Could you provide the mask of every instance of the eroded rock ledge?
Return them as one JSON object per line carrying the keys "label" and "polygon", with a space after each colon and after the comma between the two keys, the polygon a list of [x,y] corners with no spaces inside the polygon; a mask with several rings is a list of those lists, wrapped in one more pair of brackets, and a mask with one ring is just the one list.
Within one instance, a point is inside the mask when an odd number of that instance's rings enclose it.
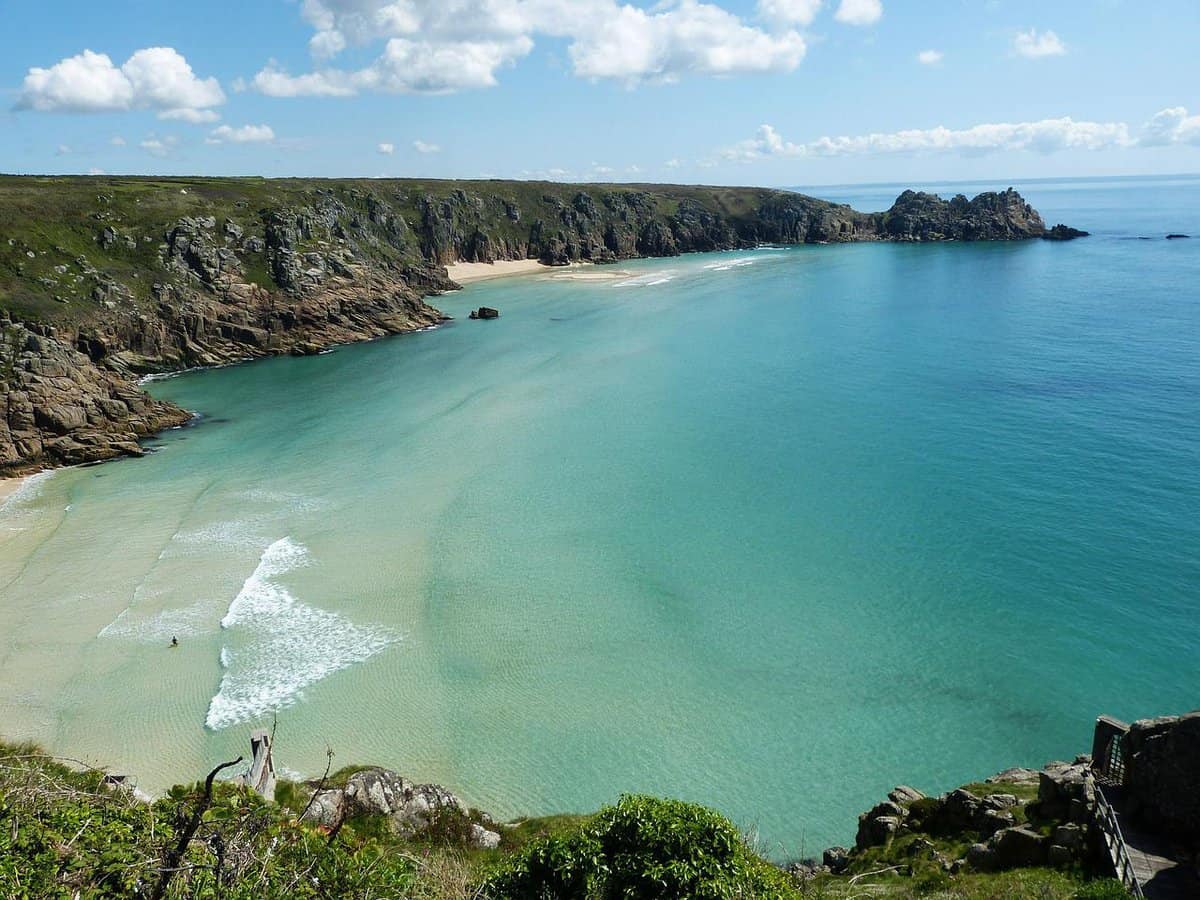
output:
{"label": "eroded rock ledge", "polygon": [[785,244],[828,242],[1062,239],[1072,229],[1047,230],[1040,216],[1013,190],[948,200],[907,190],[886,213],[868,213],[794,193],[761,189],[666,186],[588,186],[511,182],[319,181],[232,179],[0,178],[0,390],[5,415],[0,418],[0,475],[141,453],[137,440],[188,420],[188,412],[149,397],[136,384],[137,376],[288,353],[315,353],[330,346],[425,328],[445,320],[424,298],[456,287],[442,266],[453,261],[485,262],[530,258],[557,264]]}

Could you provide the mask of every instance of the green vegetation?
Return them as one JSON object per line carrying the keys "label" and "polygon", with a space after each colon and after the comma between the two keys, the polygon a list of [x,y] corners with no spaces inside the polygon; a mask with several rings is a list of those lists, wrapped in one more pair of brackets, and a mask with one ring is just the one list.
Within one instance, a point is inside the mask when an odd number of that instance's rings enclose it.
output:
{"label": "green vegetation", "polygon": [[[0,896],[17,900],[57,897],[102,898],[147,897],[259,900],[290,898],[407,898],[501,900],[527,898],[780,898],[927,897],[966,900],[1030,897],[1045,900],[1113,900],[1124,895],[1115,881],[1088,881],[1081,872],[1034,869],[995,874],[946,873],[934,851],[957,853],[966,848],[949,839],[932,841],[910,833],[855,858],[849,873],[797,881],[756,854],[726,818],[697,805],[634,795],[589,816],[555,816],[502,825],[498,850],[469,849],[464,837],[479,813],[443,815],[421,836],[405,841],[391,832],[383,816],[359,817],[329,829],[299,821],[314,785],[282,782],[274,804],[232,784],[216,782],[209,796],[203,784],[179,786],[154,803],[143,803],[125,788],[107,783],[102,772],[75,768],[46,756],[37,747],[0,745]],[[341,770],[325,782],[344,782],[354,770]]]}
{"label": "green vegetation", "polygon": [[0,176],[0,308],[23,320],[79,325],[112,318],[96,291],[115,283],[129,292],[126,302],[143,313],[154,308],[153,283],[179,281],[163,264],[162,249],[168,233],[182,217],[215,218],[218,234],[230,223],[241,237],[229,244],[237,249],[245,280],[269,289],[276,287],[264,251],[245,248],[245,239],[263,240],[271,214],[283,210],[307,213],[318,227],[301,235],[296,252],[329,251],[328,216],[314,210],[330,199],[345,211],[332,231],[344,233],[363,259],[380,266],[400,267],[422,261],[430,252],[431,235],[424,227],[427,200],[440,207],[452,198],[457,205],[443,209],[444,221],[467,236],[482,228],[493,246],[516,245],[529,240],[531,224],[539,220],[560,228],[562,208],[570,209],[578,194],[588,192],[599,205],[608,194],[633,191],[649,193],[658,220],[674,215],[685,199],[735,222],[753,217],[764,199],[776,193],[765,189],[646,185],[590,185],[541,182],[423,180]]}
{"label": "green vegetation", "polygon": [[583,897],[696,898],[775,897],[795,896],[795,889],[783,873],[752,853],[737,830],[719,814],[695,805],[643,796],[624,796],[616,806],[606,808],[574,831],[537,841],[486,880],[482,890],[487,897],[504,898]]}

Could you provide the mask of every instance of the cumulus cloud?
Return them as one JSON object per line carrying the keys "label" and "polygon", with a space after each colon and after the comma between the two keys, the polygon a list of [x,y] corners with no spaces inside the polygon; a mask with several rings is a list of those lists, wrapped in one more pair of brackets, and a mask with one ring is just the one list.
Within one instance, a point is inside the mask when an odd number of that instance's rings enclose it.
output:
{"label": "cumulus cloud", "polygon": [[1054,31],[1050,30],[1040,32],[1036,29],[1031,29],[1026,32],[1020,32],[1014,37],[1013,48],[1018,55],[1029,58],[1038,58],[1063,55],[1067,52],[1067,48]]}
{"label": "cumulus cloud", "polygon": [[181,121],[191,124],[206,124],[215,122],[220,119],[220,115],[213,110],[203,109],[174,109],[159,114],[159,119]]}
{"label": "cumulus cloud", "polygon": [[757,9],[760,17],[771,22],[783,25],[809,26],[814,20],[822,5],[822,0],[758,0]]}
{"label": "cumulus cloud", "polygon": [[385,142],[383,143],[379,143],[377,148],[379,153],[385,155],[393,155],[395,151],[395,145],[392,143]]}
{"label": "cumulus cloud", "polygon": [[[272,96],[347,96],[366,91],[405,93],[442,93],[494,86],[499,72],[529,54],[537,37],[565,38],[571,67],[578,77],[619,80],[631,84],[643,81],[674,81],[684,76],[794,70],[806,54],[805,40],[792,26],[808,23],[820,4],[817,0],[760,0],[759,13],[778,27],[768,30],[756,27],[718,5],[697,0],[677,0],[647,9],[617,0],[304,0],[301,13],[315,30],[309,49],[320,64],[314,71],[293,76],[272,61],[250,81],[255,88]],[[328,64],[348,47],[374,44],[385,41],[381,54],[365,68],[345,69]]]}
{"label": "cumulus cloud", "polygon": [[756,135],[722,151],[719,155],[725,160],[746,162],[771,157],[826,157],[850,155],[957,152],[969,155],[978,155],[996,151],[1028,151],[1050,153],[1065,149],[1094,150],[1133,146],[1126,123],[1105,123],[1075,120],[1069,117],[1031,122],[984,124],[958,130],[943,127],[851,136],[827,136],[805,143],[794,143],[786,140],[770,125],[761,125]]}
{"label": "cumulus cloud", "polygon": [[435,154],[440,152],[441,148],[439,145],[423,141],[418,139],[413,141],[412,146],[418,153],[425,154]]}
{"label": "cumulus cloud", "polygon": [[883,8],[881,0],[841,0],[835,16],[837,20],[846,24],[861,26],[867,26],[876,23],[883,16]]}
{"label": "cumulus cloud", "polygon": [[122,147],[126,146],[126,141],[124,137],[118,135],[111,138],[110,140],[110,144],[115,147]]}
{"label": "cumulus cloud", "polygon": [[922,51],[917,54],[917,61],[923,65],[931,66],[936,65],[942,61],[944,54],[940,51],[933,49],[928,49]]}
{"label": "cumulus cloud", "polygon": [[206,140],[207,144],[240,143],[266,143],[274,141],[275,137],[273,129],[267,125],[247,125],[236,128],[227,125],[223,125],[212,131]]}
{"label": "cumulus cloud", "polygon": [[183,56],[170,47],[153,47],[137,50],[119,69],[107,55],[87,50],[78,55],[64,59],[49,68],[32,67],[26,75],[16,107],[20,110],[85,113],[112,112],[145,109],[159,111],[160,117],[196,121],[187,116],[216,116],[208,110],[225,102],[225,96],[216,78],[199,79]]}
{"label": "cumulus cloud", "polygon": [[1144,146],[1165,146],[1175,144],[1200,145],[1200,115],[1190,115],[1185,107],[1180,106],[1165,109],[1155,114],[1143,128],[1139,143]]}

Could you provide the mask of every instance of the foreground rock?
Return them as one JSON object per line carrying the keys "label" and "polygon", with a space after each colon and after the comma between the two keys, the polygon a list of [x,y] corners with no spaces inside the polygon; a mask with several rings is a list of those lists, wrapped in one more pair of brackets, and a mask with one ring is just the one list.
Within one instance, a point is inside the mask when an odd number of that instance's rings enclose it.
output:
{"label": "foreground rock", "polygon": [[380,768],[369,768],[355,773],[348,778],[345,787],[320,790],[313,797],[304,819],[331,828],[356,817],[375,816],[385,817],[392,832],[402,838],[434,837],[448,839],[481,849],[495,849],[500,841],[500,834],[484,826],[492,820],[483,814],[473,812],[454,794],[439,785],[412,783],[392,771]]}
{"label": "foreground rock", "polygon": [[[1090,757],[1082,756],[1071,762],[1050,762],[1043,770],[1011,769],[990,777],[984,784],[953,790],[934,799],[906,786],[896,787],[887,799],[860,816],[855,848],[849,852],[837,847],[827,852],[822,870],[836,873],[852,866],[856,858],[878,848],[905,840],[907,855],[929,859],[947,873],[965,869],[984,871],[1051,865],[1064,867],[1078,864],[1086,858],[1088,833],[1095,804],[1095,790],[1090,769]],[[970,847],[964,856],[949,855],[948,849],[966,842]]]}

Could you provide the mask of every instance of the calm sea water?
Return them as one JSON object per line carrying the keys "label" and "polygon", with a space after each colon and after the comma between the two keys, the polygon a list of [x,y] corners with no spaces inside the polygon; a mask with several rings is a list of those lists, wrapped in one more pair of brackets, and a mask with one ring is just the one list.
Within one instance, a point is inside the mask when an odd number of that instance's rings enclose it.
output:
{"label": "calm sea water", "polygon": [[[135,773],[153,790],[245,750],[249,729],[278,715],[278,760],[297,773],[319,773],[329,746],[337,764],[371,761],[450,786],[497,815],[592,809],[627,791],[650,791],[714,804],[783,857],[852,839],[856,815],[899,781],[938,791],[1015,764],[1037,765],[1086,750],[1097,713],[1136,717],[1192,709],[1200,693],[1200,242],[1163,240],[1167,231],[1200,232],[1198,179],[1017,183],[1045,215],[1095,232],[1071,244],[817,246],[628,263],[602,283],[539,275],[486,283],[440,300],[459,320],[434,332],[160,381],[151,390],[203,413],[201,425],[167,434],[150,457],[40,478],[0,512],[0,731]],[[824,189],[863,208],[888,206],[898,187]],[[503,310],[498,322],[467,322],[465,311],[483,303]]]}

